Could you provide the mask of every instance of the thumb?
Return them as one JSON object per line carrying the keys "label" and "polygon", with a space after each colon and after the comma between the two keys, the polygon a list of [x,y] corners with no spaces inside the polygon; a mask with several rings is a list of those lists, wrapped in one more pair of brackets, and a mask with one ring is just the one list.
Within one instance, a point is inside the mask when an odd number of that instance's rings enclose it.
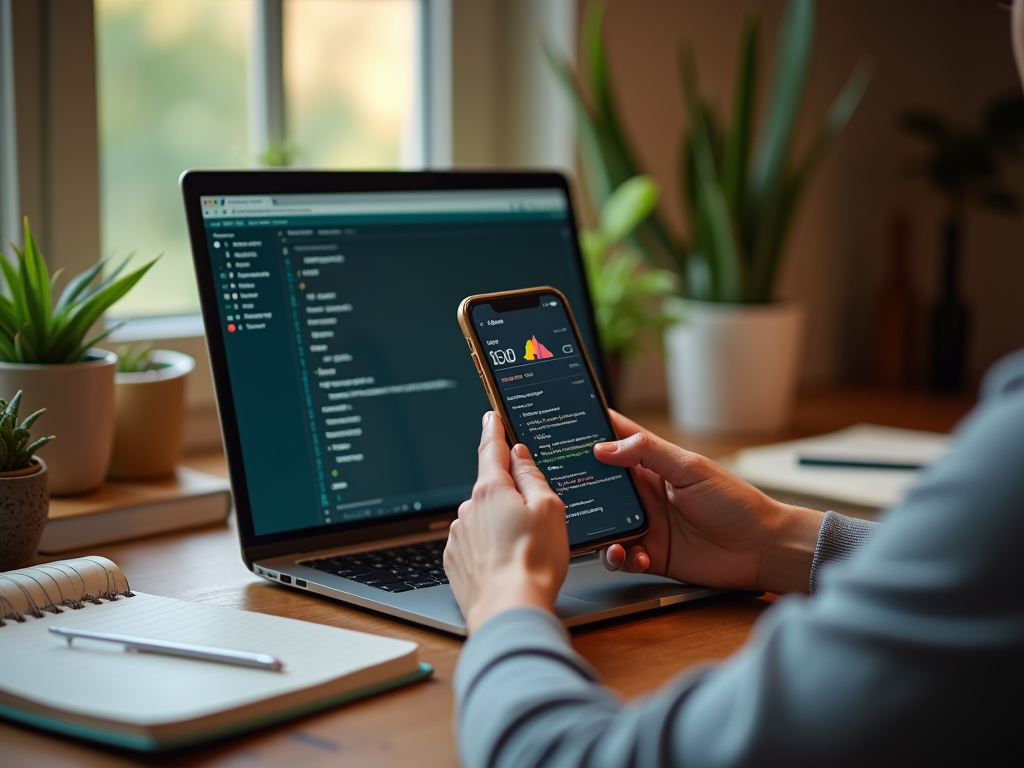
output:
{"label": "thumb", "polygon": [[685,487],[705,480],[714,474],[714,464],[701,455],[686,450],[644,431],[640,431],[622,440],[594,444],[594,454],[602,463],[625,467],[642,466],[654,472],[671,485],[677,487]]}
{"label": "thumb", "polygon": [[528,448],[522,444],[517,444],[512,451],[512,466],[511,473],[517,488],[528,504],[533,504],[543,498],[551,496],[557,496],[551,488],[543,474],[535,464]]}

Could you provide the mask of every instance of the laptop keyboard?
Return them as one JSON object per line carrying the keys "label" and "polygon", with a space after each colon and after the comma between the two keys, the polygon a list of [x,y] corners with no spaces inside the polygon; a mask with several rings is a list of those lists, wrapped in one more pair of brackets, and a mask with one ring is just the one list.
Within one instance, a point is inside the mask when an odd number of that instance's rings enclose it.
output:
{"label": "laptop keyboard", "polygon": [[388,592],[395,593],[431,587],[448,583],[442,561],[446,538],[380,550],[333,556],[309,561],[301,561],[302,565],[327,573],[343,577]]}

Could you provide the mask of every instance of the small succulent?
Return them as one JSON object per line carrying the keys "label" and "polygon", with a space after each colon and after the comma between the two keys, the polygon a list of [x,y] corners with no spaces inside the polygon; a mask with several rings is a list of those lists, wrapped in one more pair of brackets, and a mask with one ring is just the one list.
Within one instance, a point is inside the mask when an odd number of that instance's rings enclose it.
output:
{"label": "small succulent", "polygon": [[55,438],[52,436],[42,437],[32,442],[29,428],[46,409],[41,409],[29,416],[17,427],[17,418],[23,392],[18,391],[9,403],[0,398],[0,473],[22,469],[29,466],[33,454]]}
{"label": "small succulent", "polygon": [[152,360],[152,342],[145,342],[134,345],[127,345],[117,349],[118,361],[117,373],[143,373],[159,369],[165,366]]}

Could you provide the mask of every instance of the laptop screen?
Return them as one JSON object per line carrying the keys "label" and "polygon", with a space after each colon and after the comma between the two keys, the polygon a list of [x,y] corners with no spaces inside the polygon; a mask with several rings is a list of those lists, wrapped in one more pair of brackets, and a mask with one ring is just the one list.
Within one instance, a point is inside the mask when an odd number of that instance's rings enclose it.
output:
{"label": "laptop screen", "polygon": [[575,307],[585,344],[597,352],[566,194],[560,189],[477,190],[374,192],[263,196],[202,196],[200,201],[218,312],[255,536],[343,529],[386,519],[452,509],[469,496],[475,477],[480,417],[489,406],[456,320],[458,303],[467,295],[546,285],[561,289]]}

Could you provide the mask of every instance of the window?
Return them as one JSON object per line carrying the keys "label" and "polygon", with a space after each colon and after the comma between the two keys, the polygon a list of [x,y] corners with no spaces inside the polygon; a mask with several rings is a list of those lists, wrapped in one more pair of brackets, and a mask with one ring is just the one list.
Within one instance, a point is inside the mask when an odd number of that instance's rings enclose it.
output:
{"label": "window", "polygon": [[408,0],[341,0],[289,0],[285,5],[284,28],[284,56],[287,132],[297,154],[297,165],[340,168],[387,168],[410,164],[410,142],[416,141],[413,108],[416,41],[415,6]]}
{"label": "window", "polygon": [[[198,312],[198,300],[177,178],[183,169],[201,167],[245,167],[257,164],[265,148],[251,146],[247,89],[255,0],[95,0],[100,143],[102,249],[105,254],[137,251],[139,260],[164,253],[159,265],[115,307],[118,315],[134,316],[180,314]],[[286,148],[298,165],[343,168],[398,167],[410,158],[417,138],[414,111],[417,0],[285,0],[283,18]]]}

